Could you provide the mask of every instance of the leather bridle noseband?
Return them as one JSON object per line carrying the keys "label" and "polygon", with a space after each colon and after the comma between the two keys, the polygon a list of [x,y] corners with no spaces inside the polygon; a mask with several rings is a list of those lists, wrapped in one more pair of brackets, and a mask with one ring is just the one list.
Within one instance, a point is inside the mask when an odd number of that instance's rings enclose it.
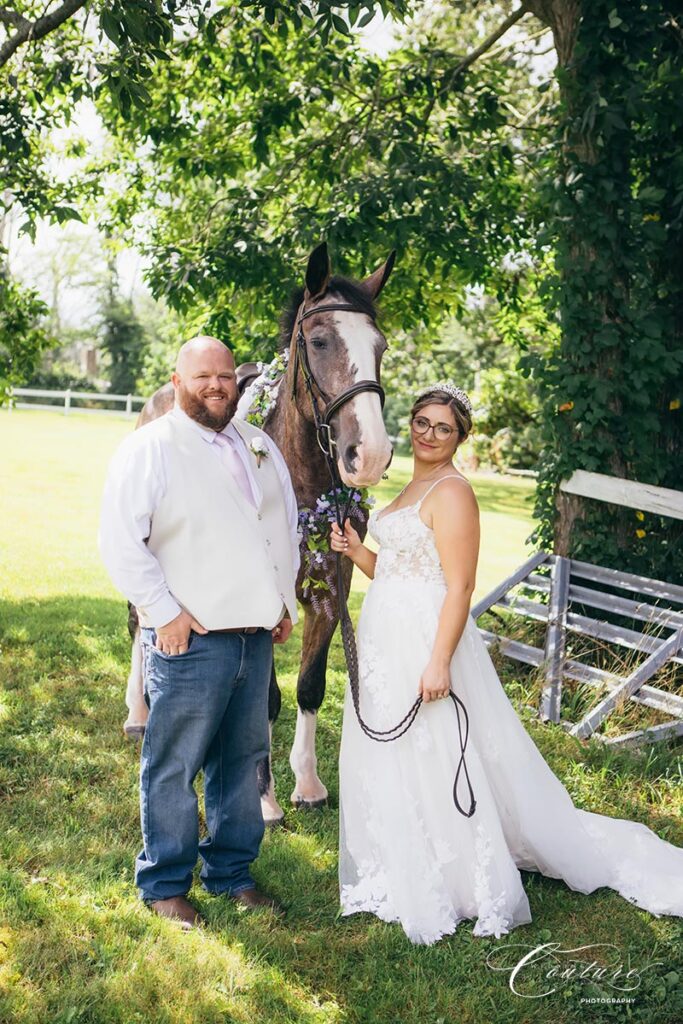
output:
{"label": "leather bridle noseband", "polygon": [[[369,392],[378,393],[383,408],[386,394],[378,381],[364,380],[356,382],[328,402],[322,411],[315,391],[323,398],[325,394],[315,379],[310,366],[302,322],[316,313],[327,311],[339,311],[361,313],[375,319],[372,312],[347,303],[328,303],[307,309],[303,306],[298,316],[291,398],[295,403],[299,367],[302,373],[306,391],[310,399],[318,444],[323,454],[333,485],[332,490],[337,524],[343,534],[354,490],[349,488],[345,507],[342,513],[340,498],[344,489],[333,450],[336,446],[330,422],[332,416],[345,404],[359,394]],[[377,742],[392,742],[404,735],[412,725],[423,702],[420,694],[403,719],[391,729],[378,730],[366,724],[361,715],[358,663],[354,629],[348,609],[344,585],[341,554],[337,551],[336,564],[340,628],[348,671],[353,705],[360,728],[367,737]],[[469,733],[469,721],[466,708],[460,697],[451,690],[449,695],[454,705],[457,719],[460,749],[460,755],[453,788],[454,803],[461,814],[469,818],[474,814],[476,803],[465,760],[465,754]],[[461,805],[458,795],[458,787],[462,771],[469,791],[470,806],[467,810]],[[460,707],[464,716],[464,731],[460,718]]]}

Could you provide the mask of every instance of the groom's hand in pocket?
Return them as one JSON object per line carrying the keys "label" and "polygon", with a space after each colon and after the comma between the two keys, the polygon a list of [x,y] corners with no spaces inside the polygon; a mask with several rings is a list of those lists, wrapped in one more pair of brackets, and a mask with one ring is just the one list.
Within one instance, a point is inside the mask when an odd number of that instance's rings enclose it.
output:
{"label": "groom's hand in pocket", "polygon": [[190,631],[200,634],[205,634],[209,631],[183,609],[178,616],[165,625],[156,629],[156,648],[166,654],[171,655],[183,654],[187,649]]}
{"label": "groom's hand in pocket", "polygon": [[279,644],[286,643],[292,633],[293,625],[291,618],[286,616],[272,629],[273,642]]}

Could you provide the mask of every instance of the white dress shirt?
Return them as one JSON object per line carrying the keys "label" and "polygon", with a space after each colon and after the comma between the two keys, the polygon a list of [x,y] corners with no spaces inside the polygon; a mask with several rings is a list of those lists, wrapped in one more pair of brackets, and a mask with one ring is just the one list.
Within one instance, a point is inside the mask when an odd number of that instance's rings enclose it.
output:
{"label": "white dress shirt", "polygon": [[[158,435],[143,428],[130,433],[115,453],[110,464],[104,490],[98,541],[102,559],[115,585],[133,605],[145,608],[149,619],[157,627],[165,625],[181,613],[181,608],[170,592],[158,561],[147,545],[154,511],[166,492],[166,442]],[[293,568],[296,574],[300,563],[297,504],[288,469],[281,453],[273,440],[264,435],[264,441],[282,487],[291,539]],[[261,489],[252,468],[252,460],[245,443],[233,424],[229,423],[223,431],[231,440],[245,468],[256,504],[261,501]],[[199,425],[176,405],[169,415],[183,418],[210,444],[224,472],[228,472],[223,459],[220,445],[215,443],[216,432]]]}

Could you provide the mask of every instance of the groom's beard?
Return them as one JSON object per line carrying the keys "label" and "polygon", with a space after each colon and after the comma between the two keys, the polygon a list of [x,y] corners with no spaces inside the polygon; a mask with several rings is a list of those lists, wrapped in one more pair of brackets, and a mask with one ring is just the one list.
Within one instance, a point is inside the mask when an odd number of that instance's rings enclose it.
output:
{"label": "groom's beard", "polygon": [[221,395],[225,398],[224,402],[219,404],[214,408],[207,404],[206,399],[198,396],[189,391],[183,384],[179,383],[176,390],[176,401],[182,410],[192,419],[199,424],[209,429],[220,431],[228,424],[235,414],[238,402],[237,398],[232,398],[225,392],[221,390],[211,392],[212,395]]}

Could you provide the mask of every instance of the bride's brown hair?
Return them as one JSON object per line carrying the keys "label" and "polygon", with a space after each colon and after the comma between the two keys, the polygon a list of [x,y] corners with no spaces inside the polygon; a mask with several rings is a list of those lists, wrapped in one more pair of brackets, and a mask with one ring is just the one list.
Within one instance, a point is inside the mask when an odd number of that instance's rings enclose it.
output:
{"label": "bride's brown hair", "polygon": [[449,407],[453,414],[459,434],[458,444],[463,443],[472,431],[472,421],[470,413],[458,400],[441,390],[433,390],[420,395],[411,408],[410,417],[411,422],[421,409],[432,404],[437,404]]}

